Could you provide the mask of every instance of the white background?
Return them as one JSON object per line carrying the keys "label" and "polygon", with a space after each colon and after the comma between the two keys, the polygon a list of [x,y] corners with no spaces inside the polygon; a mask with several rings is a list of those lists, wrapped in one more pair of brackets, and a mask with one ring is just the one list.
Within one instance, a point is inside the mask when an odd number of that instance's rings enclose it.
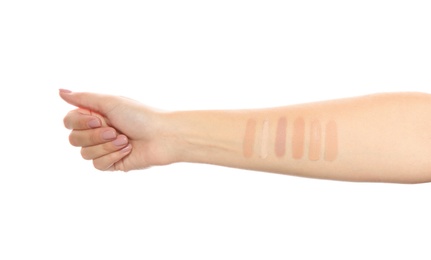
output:
{"label": "white background", "polygon": [[82,160],[78,149],[68,144],[69,131],[63,127],[62,117],[72,108],[58,97],[58,88],[123,95],[163,109],[209,109],[269,107],[367,94],[377,92],[414,91],[431,92],[431,8],[426,1],[391,1],[373,0],[351,1],[240,1],[236,0],[220,1],[15,1],[1,0],[0,5],[0,108],[1,123],[0,216],[0,259],[394,259],[431,259],[429,245],[431,230],[431,184],[409,185],[341,182],[310,179],[207,165],[179,164],[126,173],[106,173],[95,170],[90,161]]}

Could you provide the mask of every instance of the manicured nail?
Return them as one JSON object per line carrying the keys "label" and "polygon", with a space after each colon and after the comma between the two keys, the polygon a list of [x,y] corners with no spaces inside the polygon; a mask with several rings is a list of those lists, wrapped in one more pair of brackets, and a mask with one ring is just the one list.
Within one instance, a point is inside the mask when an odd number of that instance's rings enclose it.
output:
{"label": "manicured nail", "polygon": [[121,150],[119,151],[122,153],[126,153],[130,152],[132,148],[131,144],[128,145],[124,148]]}
{"label": "manicured nail", "polygon": [[116,135],[115,131],[111,130],[109,130],[102,133],[102,138],[106,140],[111,140],[115,138],[116,136]]}
{"label": "manicured nail", "polygon": [[66,93],[64,94],[72,93],[72,91],[65,89],[59,89],[60,93]]}
{"label": "manicured nail", "polygon": [[118,136],[116,140],[113,141],[113,144],[117,146],[123,146],[128,143],[128,141],[126,137],[124,136]]}
{"label": "manicured nail", "polygon": [[93,119],[88,122],[88,126],[91,128],[96,128],[101,126],[100,120],[95,118],[96,119]]}

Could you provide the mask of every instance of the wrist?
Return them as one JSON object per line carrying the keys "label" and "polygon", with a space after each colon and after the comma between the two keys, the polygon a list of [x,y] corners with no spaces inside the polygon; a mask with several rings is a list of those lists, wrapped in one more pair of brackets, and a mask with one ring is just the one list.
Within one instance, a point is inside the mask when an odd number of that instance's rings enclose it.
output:
{"label": "wrist", "polygon": [[235,157],[242,153],[242,143],[243,127],[244,123],[239,120],[238,113],[233,112],[231,113],[224,111],[179,111],[165,114],[168,132],[167,136],[170,136],[171,146],[177,162],[195,162],[200,163],[223,164],[219,162],[227,157]]}

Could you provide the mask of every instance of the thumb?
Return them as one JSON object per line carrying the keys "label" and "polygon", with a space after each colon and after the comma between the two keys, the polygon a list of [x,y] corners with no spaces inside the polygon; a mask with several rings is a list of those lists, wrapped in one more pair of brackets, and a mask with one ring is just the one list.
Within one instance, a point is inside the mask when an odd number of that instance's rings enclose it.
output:
{"label": "thumb", "polygon": [[73,92],[69,90],[61,89],[60,88],[59,93],[60,97],[68,103],[77,107],[89,109],[89,110],[98,112],[102,114],[106,114],[113,109],[116,105],[118,101],[114,96],[85,92]]}

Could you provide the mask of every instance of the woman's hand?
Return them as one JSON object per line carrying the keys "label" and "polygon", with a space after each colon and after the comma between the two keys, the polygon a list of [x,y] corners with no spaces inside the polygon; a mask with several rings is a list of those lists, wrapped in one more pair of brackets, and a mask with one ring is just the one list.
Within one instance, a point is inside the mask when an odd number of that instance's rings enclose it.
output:
{"label": "woman's hand", "polygon": [[133,100],[122,97],[89,93],[76,93],[65,90],[60,90],[60,96],[67,102],[78,107],[67,114],[64,119],[65,127],[72,130],[69,139],[72,145],[82,147],[81,152],[83,159],[93,160],[94,167],[100,170],[115,170],[126,171],[145,168],[155,165],[165,165],[176,161],[176,153],[170,140],[175,137],[167,135],[167,125],[163,122],[164,114],[149,108]]}

